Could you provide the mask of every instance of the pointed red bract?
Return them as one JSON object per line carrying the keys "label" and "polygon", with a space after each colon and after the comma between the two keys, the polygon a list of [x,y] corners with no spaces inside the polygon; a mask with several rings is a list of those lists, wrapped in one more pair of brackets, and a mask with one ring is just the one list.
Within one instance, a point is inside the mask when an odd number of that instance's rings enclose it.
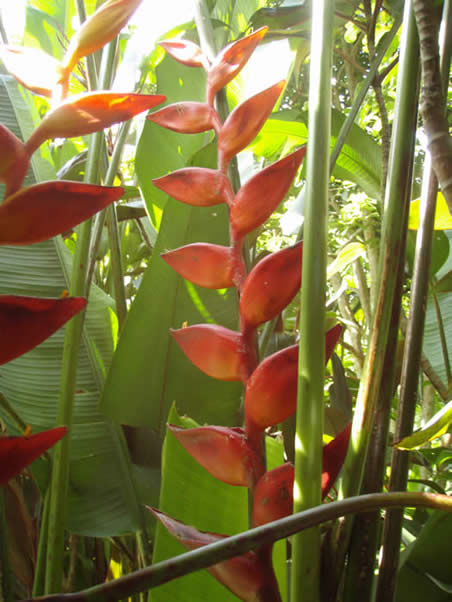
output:
{"label": "pointed red bract", "polygon": [[171,334],[190,361],[205,373],[214,378],[227,381],[241,381],[242,353],[240,333],[225,328],[221,326],[208,324],[199,324],[176,330],[171,330]]}
{"label": "pointed red bract", "polygon": [[245,281],[240,298],[240,312],[242,319],[249,325],[256,326],[275,317],[289,304],[300,288],[301,278],[302,242],[269,255],[260,261],[251,271]]}
{"label": "pointed red bract", "polygon": [[117,123],[129,120],[134,116],[155,106],[166,100],[165,96],[110,92],[106,91],[96,91],[73,96],[61,103],[54,109],[49,111],[32,134],[26,144],[27,151],[31,155],[44,141],[58,137],[65,138],[83,136],[103,129]]}
{"label": "pointed red bract", "polygon": [[127,23],[141,2],[143,0],[107,0],[87,19],[84,22],[76,33],[71,39],[69,46],[62,62],[65,71],[70,72],[78,61],[83,57],[88,55],[101,48],[115,37]]}
{"label": "pointed red bract", "polygon": [[19,83],[34,93],[45,96],[50,97],[59,77],[60,71],[60,65],[58,61],[51,56],[39,49],[16,46],[3,46],[0,50],[1,57],[7,69],[15,78]]}
{"label": "pointed red bract", "polygon": [[228,195],[232,195],[232,191],[230,183],[226,175],[217,170],[195,167],[188,167],[173,172],[169,174],[153,180],[153,184],[166,193],[176,199],[189,205],[203,207],[216,205],[227,201]]}
{"label": "pointed red bract", "polygon": [[67,427],[58,427],[53,429],[34,434],[28,436],[10,437],[0,437],[0,486],[4,485],[12,478],[20,473],[24,468],[30,464],[51,447],[65,435],[67,431]]}
{"label": "pointed red bract", "polygon": [[124,191],[122,187],[107,187],[68,181],[49,181],[22,189],[5,199],[0,206],[0,245],[27,245],[43,241],[67,231],[82,222],[121,197]]}
{"label": "pointed red bract", "polygon": [[249,59],[256,47],[262,39],[269,28],[265,26],[257,30],[251,34],[232,43],[225,47],[216,57],[208,72],[207,83],[207,94],[209,104],[213,104],[213,100],[216,93],[230,82],[241,70]]}
{"label": "pointed red bract", "polygon": [[270,114],[283,89],[285,82],[282,81],[252,97],[234,109],[222,126],[218,136],[218,148],[220,160],[224,163],[228,161],[247,146],[256,136]]}
{"label": "pointed red bract", "polygon": [[[271,567],[254,552],[250,551],[242,555],[214,565],[208,568],[209,572],[221,583],[242,600],[246,602],[267,602],[271,600],[275,602],[281,601],[275,577]],[[226,539],[226,535],[200,531],[195,528],[185,524],[156,509],[150,508],[154,515],[174,537],[187,548],[191,550]]]}
{"label": "pointed red bract", "polygon": [[0,181],[5,182],[5,198],[13,194],[21,187],[29,165],[29,159],[24,144],[7,128],[2,124],[0,124]]}
{"label": "pointed red bract", "polygon": [[192,101],[171,104],[147,116],[147,119],[161,126],[176,132],[188,134],[200,133],[212,129],[217,125],[218,119],[217,115],[213,108],[205,103]]}
{"label": "pointed red bract", "polygon": [[203,67],[207,70],[209,67],[209,60],[204,54],[199,46],[188,40],[177,39],[175,40],[167,40],[159,42],[159,45],[165,49],[172,57],[180,63],[190,67]]}
{"label": "pointed red bract", "polygon": [[[245,411],[248,418],[260,428],[264,429],[269,426],[273,426],[286,419],[296,411],[298,371],[298,345],[293,345],[269,356],[260,363],[247,382],[245,397]],[[341,333],[341,326],[337,325],[325,334],[325,352],[327,362]]]}
{"label": "pointed red bract", "polygon": [[[286,463],[264,474],[258,482],[254,491],[253,525],[258,526],[292,514],[293,500],[294,468],[292,463]],[[322,500],[326,497],[338,476],[345,460],[351,429],[351,423],[349,423],[331,442],[323,447],[322,458],[322,476],[321,480]]]}
{"label": "pointed red bract", "polygon": [[234,286],[232,278],[232,273],[231,256],[229,247],[207,243],[194,243],[160,255],[176,272],[189,281],[202,287],[213,289],[229,288]]}
{"label": "pointed red bract", "polygon": [[283,200],[289,189],[306,152],[306,147],[303,147],[267,167],[251,178],[238,192],[232,204],[230,215],[231,226],[238,232],[245,235],[263,224]]}
{"label": "pointed red bract", "polygon": [[230,485],[250,487],[255,481],[255,477],[260,466],[260,460],[255,452],[248,443],[243,428],[230,428],[218,426],[207,426],[189,429],[185,429],[172,425],[167,425],[169,429],[192,457],[211,474],[218,479]]}
{"label": "pointed red bract", "polygon": [[0,351],[0,365],[10,361],[31,350],[49,337],[86,306],[87,300],[81,297],[49,298],[41,298],[11,295],[0,295],[0,330],[1,334]]}

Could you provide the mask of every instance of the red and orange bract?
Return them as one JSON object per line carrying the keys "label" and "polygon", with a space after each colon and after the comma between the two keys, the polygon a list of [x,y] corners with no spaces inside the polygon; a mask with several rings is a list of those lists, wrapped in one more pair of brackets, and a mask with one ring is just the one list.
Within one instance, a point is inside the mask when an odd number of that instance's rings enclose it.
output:
{"label": "red and orange bract", "polygon": [[210,66],[209,60],[198,45],[188,40],[182,40],[176,39],[174,40],[167,40],[159,42],[159,45],[163,48],[176,60],[180,63],[190,67],[203,67],[207,70]]}
{"label": "red and orange bract", "polygon": [[24,468],[30,464],[62,438],[67,433],[67,428],[63,426],[27,436],[11,437],[0,437],[0,486],[4,485],[12,478],[20,473]]}
{"label": "red and orange bract", "polygon": [[215,110],[206,103],[191,101],[185,101],[168,105],[159,110],[148,115],[147,119],[159,125],[176,132],[189,134],[200,133],[218,127],[218,118]]}
{"label": "red and orange bract", "polygon": [[189,167],[174,171],[174,172],[153,180],[153,184],[163,191],[177,200],[193,206],[203,207],[216,205],[227,201],[228,196],[233,196],[231,185],[226,175],[217,170],[195,167]]}
{"label": "red and orange bract", "polygon": [[46,240],[71,229],[121,197],[124,191],[123,187],[107,187],[69,181],[49,181],[25,188],[6,198],[0,206],[0,245],[28,245]]}
{"label": "red and orange bract", "polygon": [[0,124],[0,146],[1,150],[0,157],[0,181],[5,182],[5,197],[9,196],[16,192],[21,186],[29,166],[29,158],[24,144],[7,128],[2,124]]}
{"label": "red and orange bract", "polygon": [[231,256],[229,247],[207,243],[193,243],[160,255],[178,274],[193,283],[199,286],[212,289],[219,289],[228,288],[233,286],[232,273]]}
{"label": "red and orange bract", "polygon": [[1,295],[0,300],[0,330],[1,334],[0,355],[0,365],[10,361],[29,351],[48,338],[76,314],[85,308],[87,301],[84,297],[46,298],[41,298],[11,295]]}
{"label": "red and orange bract", "polygon": [[36,48],[31,48],[7,45],[2,47],[0,51],[4,65],[20,84],[36,94],[50,97],[60,75],[60,65],[57,60],[43,51]]}

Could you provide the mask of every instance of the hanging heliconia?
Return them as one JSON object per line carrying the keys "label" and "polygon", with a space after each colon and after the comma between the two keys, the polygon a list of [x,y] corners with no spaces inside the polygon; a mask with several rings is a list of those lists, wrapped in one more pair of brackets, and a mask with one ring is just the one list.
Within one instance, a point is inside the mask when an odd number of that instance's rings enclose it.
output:
{"label": "hanging heliconia", "polygon": [[[169,105],[149,115],[148,120],[179,133],[196,133],[214,129],[217,136],[218,160],[216,169],[187,167],[153,180],[157,187],[177,200],[195,207],[204,207],[225,203],[228,208],[230,227],[229,247],[199,242],[168,251],[161,256],[181,276],[199,286],[209,288],[237,288],[240,299],[240,331],[234,331],[214,324],[197,324],[170,331],[172,336],[190,361],[208,376],[225,381],[241,381],[245,388],[245,427],[204,426],[188,430],[169,424],[168,429],[195,460],[217,479],[230,485],[248,487],[254,499],[252,523],[256,526],[292,513],[293,464],[286,464],[266,473],[264,446],[265,430],[294,414],[296,407],[298,364],[298,344],[281,350],[259,362],[256,343],[257,329],[261,324],[278,317],[299,291],[301,282],[302,242],[269,255],[260,261],[247,273],[242,255],[244,237],[264,223],[284,199],[296,175],[305,154],[304,146],[268,166],[251,178],[235,193],[228,177],[229,162],[255,138],[282,93],[285,82],[279,82],[237,106],[222,124],[214,105],[215,95],[239,73],[266,32],[265,27],[225,47],[211,64],[197,44],[182,40],[166,41],[161,45],[174,59],[187,66],[204,68],[207,73],[206,102],[180,102]],[[271,561],[272,546],[266,546],[256,551],[210,568],[212,574],[242,600],[257,602],[281,600]],[[350,430],[349,426],[324,448],[322,495],[326,496],[339,472],[346,454]],[[201,532],[172,518],[160,511],[153,510],[155,517],[189,550],[223,539],[225,535]],[[326,357],[328,361],[341,334],[341,326],[337,325],[325,333],[319,331],[319,336],[325,337]]]}

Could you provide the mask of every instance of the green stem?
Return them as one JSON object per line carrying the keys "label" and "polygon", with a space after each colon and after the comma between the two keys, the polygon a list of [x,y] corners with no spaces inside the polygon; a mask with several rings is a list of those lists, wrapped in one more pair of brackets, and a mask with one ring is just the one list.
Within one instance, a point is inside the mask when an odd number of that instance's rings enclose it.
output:
{"label": "green stem", "polygon": [[427,507],[452,513],[452,497],[445,495],[415,492],[397,492],[364,495],[322,505],[300,513],[292,515],[183,554],[109,582],[103,583],[77,593],[60,594],[40,597],[24,602],[110,602],[126,598],[138,592],[156,587],[172,580],[219,563],[273,542],[291,536],[303,529],[307,529],[352,513],[373,511],[380,508],[415,507]]}
{"label": "green stem", "polygon": [[[295,445],[294,513],[319,505],[321,501],[321,489],[325,344],[324,340],[327,248],[327,224],[329,169],[329,147],[331,132],[331,77],[334,4],[331,0],[317,0],[312,6],[312,30],[315,34],[311,41],[311,56],[309,102],[309,138],[307,152],[305,231],[303,250],[304,254],[301,297],[300,332],[300,354]],[[291,599],[298,602],[314,602],[319,599],[320,553],[320,529],[311,529],[294,536],[291,585]]]}

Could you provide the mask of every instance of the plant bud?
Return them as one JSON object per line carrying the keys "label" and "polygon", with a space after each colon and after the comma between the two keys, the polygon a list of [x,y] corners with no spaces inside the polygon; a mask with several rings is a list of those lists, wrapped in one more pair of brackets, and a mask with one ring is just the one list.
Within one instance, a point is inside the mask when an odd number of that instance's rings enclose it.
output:
{"label": "plant bud", "polygon": [[[294,469],[293,464],[286,463],[264,474],[258,482],[254,491],[253,525],[258,526],[287,516],[292,513],[293,501]],[[321,479],[322,499],[325,498],[336,480],[345,460],[351,429],[351,423],[349,423],[332,441],[323,447],[322,458],[322,475]]]}
{"label": "plant bud", "polygon": [[197,167],[189,167],[180,169],[159,178],[153,180],[154,185],[164,192],[177,200],[193,206],[203,207],[216,205],[227,201],[227,198],[233,195],[230,183],[226,175],[217,170]]}
{"label": "plant bud", "polygon": [[218,117],[214,109],[205,103],[192,101],[180,102],[168,105],[161,109],[147,116],[147,119],[161,126],[176,132],[188,134],[200,133],[218,127]]}
{"label": "plant bud", "polygon": [[0,157],[0,181],[5,182],[5,198],[13,194],[21,187],[29,165],[29,158],[24,145],[11,131],[2,124],[0,124],[0,146],[1,150]]}
{"label": "plant bud", "polygon": [[214,378],[227,381],[240,381],[242,374],[242,350],[240,333],[228,329],[221,326],[208,324],[199,324],[176,330],[171,330],[171,334],[190,361],[203,372]]}
{"label": "plant bud", "polygon": [[134,116],[163,102],[166,98],[161,95],[126,94],[101,91],[79,94],[69,98],[47,113],[26,143],[27,150],[30,156],[45,140],[59,137],[66,138],[82,136],[98,131],[117,123],[129,120]]}
{"label": "plant bud", "polygon": [[218,54],[208,72],[207,83],[207,90],[208,102],[212,105],[215,94],[226,85],[240,72],[267,31],[269,27],[262,27],[251,34],[232,43],[227,46]]}
{"label": "plant bud", "polygon": [[[298,344],[286,348],[267,357],[260,363],[247,382],[245,397],[245,411],[248,418],[263,430],[267,427],[275,425],[289,417],[296,411],[298,371],[298,352],[299,348]],[[329,359],[342,330],[341,326],[337,325],[326,333],[325,350],[326,362]]]}
{"label": "plant bud", "polygon": [[[207,570],[221,583],[240,599],[245,602],[265,602],[271,600],[275,602],[281,602],[281,600],[272,568],[265,561],[254,552],[250,551],[244,554],[211,566]],[[208,544],[224,540],[229,536],[213,533],[200,531],[193,527],[185,524],[154,508],[149,508],[153,514],[173,536],[189,550],[193,550]]]}
{"label": "plant bud", "polygon": [[62,62],[63,69],[66,73],[70,73],[76,64],[82,57],[87,56],[101,48],[119,34],[128,22],[142,0],[109,0],[103,4],[83,23],[78,31],[72,38]]}
{"label": "plant bud", "polygon": [[56,85],[60,72],[60,65],[58,61],[51,56],[39,49],[16,46],[3,46],[0,50],[0,54],[4,64],[9,73],[23,86],[34,93],[48,97],[52,97],[52,92]]}
{"label": "plant bud", "polygon": [[167,425],[169,429],[192,457],[211,474],[216,478],[230,485],[250,487],[255,481],[255,475],[260,466],[260,462],[255,450],[250,447],[248,443],[243,428],[231,428],[216,426],[207,426],[189,429],[185,429],[172,425]]}
{"label": "plant bud", "polygon": [[245,281],[240,298],[240,313],[243,321],[255,327],[277,316],[292,300],[300,288],[301,278],[302,242],[271,254],[260,261],[251,271]]}
{"label": "plant bud", "polygon": [[87,300],[81,297],[71,297],[51,299],[11,295],[0,295],[0,330],[2,334],[0,349],[0,365],[15,359],[38,345],[49,337],[86,306]]}
{"label": "plant bud", "polygon": [[27,436],[8,436],[0,438],[0,486],[5,485],[10,479],[19,474],[24,468],[30,464],[62,438],[67,433],[67,428],[63,426]]}
{"label": "plant bud", "polygon": [[231,227],[240,234],[245,235],[263,224],[283,200],[289,189],[305,154],[307,147],[303,147],[264,169],[254,176],[240,188],[232,204],[230,215]]}
{"label": "plant bud", "polygon": [[231,261],[230,248],[219,245],[207,243],[194,243],[162,254],[161,256],[174,270],[184,278],[199,286],[212,289],[217,289],[234,287]]}
{"label": "plant bud", "polygon": [[38,184],[22,189],[5,199],[0,206],[0,245],[27,245],[43,241],[71,229],[121,197],[124,191],[123,187],[107,187],[62,180],[64,181],[50,181]]}
{"label": "plant bud", "polygon": [[270,114],[283,89],[286,82],[282,81],[252,97],[235,108],[230,114],[222,126],[218,136],[218,147],[219,157],[223,163],[226,163],[239,152],[245,148],[256,136]]}
{"label": "plant bud", "polygon": [[208,58],[204,54],[199,46],[188,40],[177,39],[175,40],[167,40],[159,42],[160,46],[177,61],[182,64],[189,67],[203,67],[207,70],[210,65]]}

